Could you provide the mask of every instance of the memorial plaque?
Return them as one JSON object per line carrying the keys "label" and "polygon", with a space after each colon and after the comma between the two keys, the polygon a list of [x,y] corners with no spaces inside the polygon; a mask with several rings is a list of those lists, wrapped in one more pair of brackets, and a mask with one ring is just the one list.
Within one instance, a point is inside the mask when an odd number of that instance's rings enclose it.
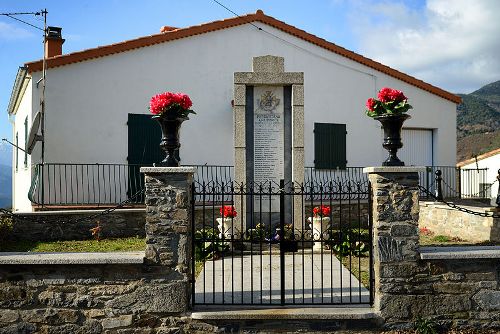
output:
{"label": "memorial plaque", "polygon": [[[277,190],[280,179],[284,179],[284,129],[285,123],[284,116],[283,87],[267,86],[259,86],[254,88],[254,182],[258,184],[262,183],[266,188],[270,181]],[[279,212],[279,202],[277,196],[272,196],[271,201],[271,212]],[[266,212],[270,208],[266,207]],[[267,201],[266,205],[267,207],[269,202]]]}

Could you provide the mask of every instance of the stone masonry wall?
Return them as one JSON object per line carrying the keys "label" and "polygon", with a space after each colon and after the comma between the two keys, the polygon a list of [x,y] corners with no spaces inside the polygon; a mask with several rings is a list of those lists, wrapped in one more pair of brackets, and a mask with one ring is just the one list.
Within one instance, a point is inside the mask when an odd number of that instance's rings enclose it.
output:
{"label": "stone masonry wall", "polygon": [[409,328],[418,317],[431,318],[444,327],[450,326],[484,328],[500,328],[500,259],[464,259],[442,260],[422,260],[418,240],[419,205],[418,200],[418,174],[414,172],[391,173],[389,167],[387,172],[381,170],[373,172],[369,175],[373,190],[374,261],[375,283],[375,307],[379,312],[387,327]]}
{"label": "stone masonry wall", "polygon": [[47,241],[70,240],[85,240],[92,239],[90,229],[96,227],[97,221],[100,221],[101,233],[101,238],[141,237],[145,237],[145,210],[118,210],[108,214],[89,220],[87,218],[96,214],[96,212],[62,213],[49,212],[45,213],[41,212],[37,212],[25,215],[19,215],[20,220],[14,223],[13,228],[6,236],[6,240]]}
{"label": "stone masonry wall", "polygon": [[181,331],[187,333],[204,333],[214,330],[210,325],[192,323],[186,316],[190,304],[191,278],[191,228],[190,191],[194,169],[184,168],[144,168],[146,185],[146,247],[144,264],[138,265],[113,264],[105,265],[28,265],[0,264],[0,333],[151,333],[154,327],[156,333],[175,333]]}
{"label": "stone masonry wall", "polygon": [[89,334],[100,333],[205,333],[214,331],[211,326],[195,322],[184,316],[184,312],[189,302],[185,293],[179,293],[185,289],[181,273],[163,266],[116,264],[118,265],[0,265],[0,334],[47,333]]}
{"label": "stone masonry wall", "polygon": [[[429,229],[437,235],[445,235],[451,237],[457,237],[468,241],[477,242],[491,241],[496,242],[500,242],[500,218],[482,217],[455,210],[454,210],[443,204],[436,204],[433,202],[423,202],[420,206],[420,210],[419,227]],[[480,212],[484,211],[484,207],[467,207],[472,210]]]}
{"label": "stone masonry wall", "polygon": [[410,327],[413,321],[419,317],[430,319],[434,321],[442,327],[500,328],[500,259],[461,259],[459,260],[430,260],[385,264],[380,272],[380,276],[381,312],[387,327]]}

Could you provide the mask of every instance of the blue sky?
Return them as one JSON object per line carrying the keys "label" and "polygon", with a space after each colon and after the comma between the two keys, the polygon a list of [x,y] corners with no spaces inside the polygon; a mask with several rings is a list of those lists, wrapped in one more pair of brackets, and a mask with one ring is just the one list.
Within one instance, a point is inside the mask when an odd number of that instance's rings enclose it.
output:
{"label": "blue sky", "polygon": [[[500,0],[439,0],[417,1],[335,0],[313,1],[285,0],[219,0],[238,14],[252,13],[261,8],[265,13],[353,51],[357,52],[452,92],[470,92],[490,82],[500,80],[500,61],[497,56],[500,51],[500,22],[495,16],[500,10]],[[37,11],[44,8],[48,10],[48,24],[62,27],[65,41],[62,52],[67,53],[157,33],[162,25],[183,27],[235,16],[211,0],[101,0],[84,0],[74,1],[40,0],[35,1],[1,0],[0,12]],[[13,83],[18,67],[28,61],[40,59],[43,53],[42,32],[0,15],[0,138],[11,138],[11,131],[6,112]],[[39,26],[44,26],[39,17],[25,16],[20,18]]]}

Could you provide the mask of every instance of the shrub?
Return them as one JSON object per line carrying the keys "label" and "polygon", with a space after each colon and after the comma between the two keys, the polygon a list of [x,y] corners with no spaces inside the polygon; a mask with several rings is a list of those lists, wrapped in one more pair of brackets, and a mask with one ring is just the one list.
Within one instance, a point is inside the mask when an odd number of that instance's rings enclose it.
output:
{"label": "shrub", "polygon": [[417,334],[437,334],[436,325],[432,320],[428,319],[425,319],[418,317],[414,323],[414,326]]}
{"label": "shrub", "polygon": [[443,235],[438,235],[433,238],[433,241],[443,243],[449,242],[451,241],[450,237]]}
{"label": "shrub", "polygon": [[3,242],[7,240],[13,230],[14,226],[12,218],[7,216],[0,216],[0,242]]}
{"label": "shrub", "polygon": [[223,242],[219,235],[219,230],[212,228],[204,228],[206,229],[197,230],[194,235],[195,239],[195,261],[205,261],[211,259],[216,259],[229,250],[229,245],[227,242]]}

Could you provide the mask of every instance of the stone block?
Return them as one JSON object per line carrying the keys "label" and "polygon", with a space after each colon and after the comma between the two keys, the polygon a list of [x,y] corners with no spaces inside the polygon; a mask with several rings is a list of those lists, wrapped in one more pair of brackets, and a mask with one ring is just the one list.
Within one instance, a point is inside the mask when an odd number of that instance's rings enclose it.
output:
{"label": "stone block", "polygon": [[245,131],[245,107],[243,106],[236,106],[233,108],[234,114],[233,118],[234,122],[234,146],[237,147],[243,147],[243,149],[246,145]]}
{"label": "stone block", "polygon": [[262,72],[283,73],[284,71],[284,57],[275,56],[269,55],[263,56],[253,57],[252,70],[255,72]]}
{"label": "stone block", "polygon": [[245,106],[246,102],[246,85],[242,84],[238,84],[234,85],[234,92],[233,90],[234,96],[234,106]]}
{"label": "stone block", "polygon": [[181,281],[165,284],[155,285],[151,285],[140,287],[130,294],[119,296],[105,303],[105,307],[111,309],[118,314],[143,312],[160,313],[166,313],[181,314],[187,310],[189,303],[188,292],[190,288],[188,281]]}
{"label": "stone block", "polygon": [[18,310],[0,309],[0,324],[4,323],[11,323],[16,322],[19,318],[19,312]]}
{"label": "stone block", "polygon": [[377,252],[378,256],[377,260],[381,262],[395,262],[403,260],[402,246],[402,242],[388,237],[378,237]]}
{"label": "stone block", "polygon": [[302,85],[293,85],[292,88],[292,105],[295,106],[304,106],[304,86]]}
{"label": "stone block", "polygon": [[443,280],[448,281],[461,281],[465,279],[466,275],[462,273],[447,273],[443,274]]}
{"label": "stone block", "polygon": [[380,311],[382,318],[387,319],[408,319],[411,314],[410,310],[414,301],[413,296],[401,295],[383,295],[380,301]]}
{"label": "stone block", "polygon": [[130,326],[133,322],[133,316],[131,315],[123,315],[113,318],[109,318],[103,319],[101,323],[104,330],[105,329],[111,329]]}
{"label": "stone block", "polygon": [[293,136],[292,147],[294,148],[298,147],[303,148],[304,146],[304,106],[294,106],[292,110],[293,114],[292,119],[292,138]]}
{"label": "stone block", "polygon": [[478,281],[493,281],[498,279],[496,274],[492,271],[490,272],[470,272],[465,274],[465,276],[467,280]]}
{"label": "stone block", "polygon": [[477,293],[472,298],[478,305],[482,310],[489,311],[500,311],[500,291],[496,290],[482,290]]}
{"label": "stone block", "polygon": [[409,237],[418,236],[418,227],[414,225],[410,224],[391,224],[391,230],[390,232],[392,237]]}
{"label": "stone block", "polygon": [[406,278],[414,276],[416,274],[421,273],[426,271],[426,268],[420,266],[415,263],[401,262],[403,263],[395,263],[385,264],[381,266],[380,273],[380,278]]}
{"label": "stone block", "polygon": [[439,282],[433,284],[433,288],[436,293],[445,294],[465,294],[473,292],[476,288],[475,284],[473,283],[461,282]]}
{"label": "stone block", "polygon": [[0,307],[7,308],[18,308],[22,306],[34,304],[35,299],[31,290],[24,288],[26,287],[17,286],[7,283],[0,283]]}
{"label": "stone block", "polygon": [[80,312],[77,310],[69,309],[65,309],[48,308],[44,309],[21,310],[21,316],[22,320],[31,323],[37,323],[53,325],[58,325],[66,323],[75,323],[79,320]]}
{"label": "stone block", "polygon": [[304,175],[305,171],[304,166],[305,163],[304,148],[295,147],[293,148],[292,149],[292,156],[293,164],[292,177],[294,181],[294,182],[303,183],[304,181]]}
{"label": "stone block", "polygon": [[3,334],[10,334],[31,333],[35,333],[37,330],[37,326],[34,324],[23,322],[18,322],[20,323],[13,324],[9,326],[1,327],[0,329],[0,333]]}
{"label": "stone block", "polygon": [[285,85],[304,84],[304,76],[303,72],[285,72],[281,73],[259,72],[234,72],[234,84],[261,85]]}
{"label": "stone block", "polygon": [[235,183],[238,184],[242,184],[240,183],[246,184],[246,151],[245,147],[235,147]]}

